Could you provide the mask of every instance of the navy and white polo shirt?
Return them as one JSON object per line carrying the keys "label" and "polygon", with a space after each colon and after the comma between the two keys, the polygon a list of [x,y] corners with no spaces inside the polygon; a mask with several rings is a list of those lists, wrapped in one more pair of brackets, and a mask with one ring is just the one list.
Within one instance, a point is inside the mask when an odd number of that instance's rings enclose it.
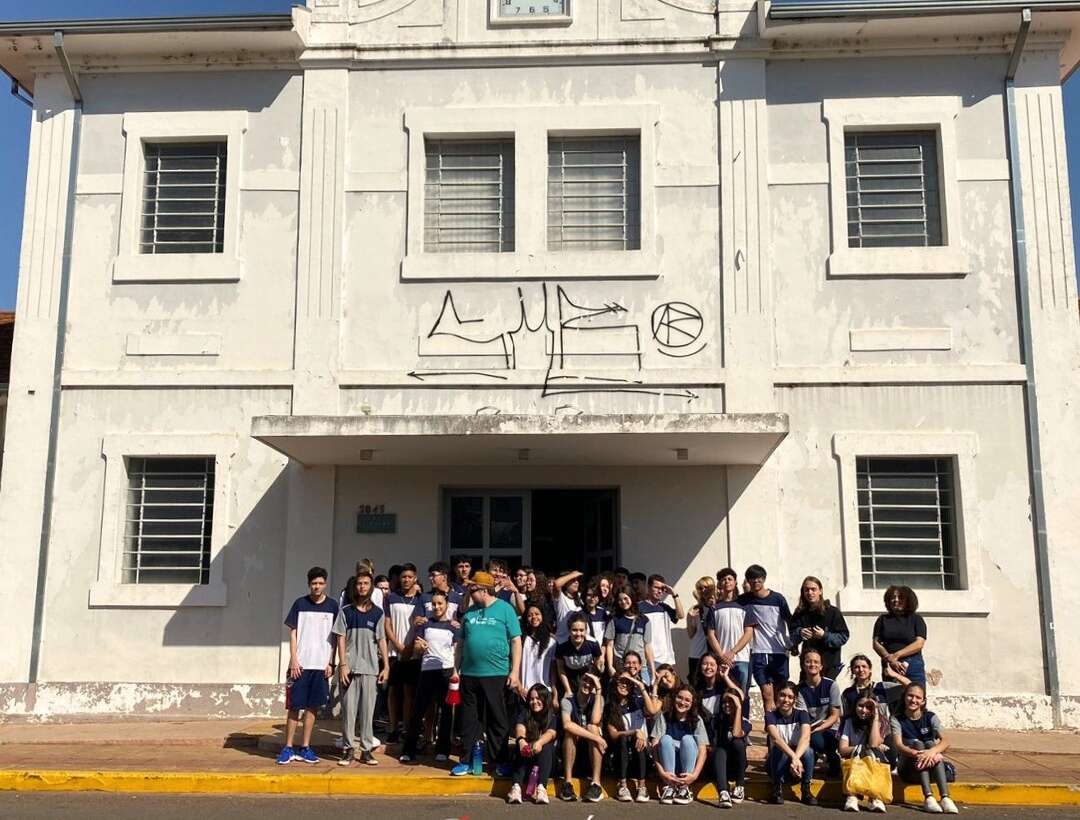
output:
{"label": "navy and white polo shirt", "polygon": [[383,622],[384,612],[373,604],[363,611],[350,604],[339,611],[333,627],[333,634],[345,636],[346,650],[346,658],[338,660],[345,660],[353,674],[377,675],[379,671],[379,661],[378,642],[385,637]]}
{"label": "navy and white polo shirt", "polygon": [[295,601],[285,619],[284,624],[297,632],[297,659],[301,669],[323,669],[331,662],[333,644],[331,634],[339,609],[337,602],[327,597],[317,604],[306,595]]}
{"label": "navy and white polo shirt", "polygon": [[[717,641],[723,650],[728,651],[734,647],[742,637],[747,625],[747,609],[736,600],[719,602],[707,611],[705,621],[705,630],[713,630]],[[748,662],[750,658],[750,642],[734,656],[734,662]]]}
{"label": "navy and white polo shirt", "polygon": [[650,621],[644,615],[633,618],[623,615],[617,615],[608,622],[605,632],[605,642],[612,642],[614,657],[621,663],[622,659],[628,651],[636,651],[645,663],[645,645],[651,641],[652,629]]}
{"label": "navy and white polo shirt", "polygon": [[557,645],[555,651],[555,658],[562,661],[566,670],[571,673],[575,673],[587,670],[593,667],[601,655],[599,643],[587,638],[580,647],[575,647],[572,641],[567,640]]}
{"label": "navy and white polo shirt", "polygon": [[[446,620],[455,620],[461,604],[462,596],[454,590],[447,592],[447,603]],[[414,616],[422,616],[429,619],[434,618],[432,606],[432,593],[423,593],[420,597],[420,601],[417,606]]]}
{"label": "navy and white polo shirt", "polygon": [[421,671],[453,669],[455,659],[455,646],[460,639],[460,628],[453,626],[448,620],[438,621],[430,620],[415,629],[415,637],[423,640],[428,644],[422,658]]}
{"label": "navy and white polo shirt", "polygon": [[[384,608],[397,640],[407,647],[414,641],[415,633],[412,623],[418,605],[422,605],[422,593],[417,586],[417,592],[409,597],[396,592],[391,592],[386,598]],[[389,650],[390,657],[397,657],[398,653],[391,643]]]}
{"label": "navy and white polo shirt", "polygon": [[840,709],[842,702],[840,686],[833,680],[823,676],[817,685],[812,685],[804,681],[799,684],[796,708],[804,710],[809,714],[813,725],[823,722],[829,717],[830,711],[834,708]]}
{"label": "navy and white polo shirt", "polygon": [[609,611],[603,606],[599,604],[594,612],[585,611],[589,619],[589,631],[590,637],[598,643],[602,645],[604,641],[605,630],[609,619]]}
{"label": "navy and white polo shirt", "polygon": [[751,644],[751,654],[786,654],[791,643],[788,625],[791,615],[787,602],[783,595],[775,591],[771,591],[761,598],[751,593],[745,593],[739,597],[739,602],[747,609],[747,624],[754,627],[754,635]]}
{"label": "navy and white polo shirt", "polygon": [[781,739],[794,749],[803,724],[811,725],[810,717],[806,711],[796,708],[787,716],[782,715],[778,710],[767,712],[765,716],[766,732],[769,726],[775,726]]}
{"label": "navy and white polo shirt", "polygon": [[677,619],[677,614],[675,608],[664,602],[654,603],[650,601],[643,601],[638,604],[638,611],[648,619],[652,627],[650,643],[656,664],[674,664],[676,660],[672,639],[671,626]]}

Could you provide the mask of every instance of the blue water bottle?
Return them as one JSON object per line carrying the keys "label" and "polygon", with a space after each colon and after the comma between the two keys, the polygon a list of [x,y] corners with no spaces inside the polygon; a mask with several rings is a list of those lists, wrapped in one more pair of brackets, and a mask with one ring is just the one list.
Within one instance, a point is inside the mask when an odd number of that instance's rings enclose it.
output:
{"label": "blue water bottle", "polygon": [[472,775],[482,775],[484,767],[484,749],[482,741],[477,741],[473,747],[472,756]]}

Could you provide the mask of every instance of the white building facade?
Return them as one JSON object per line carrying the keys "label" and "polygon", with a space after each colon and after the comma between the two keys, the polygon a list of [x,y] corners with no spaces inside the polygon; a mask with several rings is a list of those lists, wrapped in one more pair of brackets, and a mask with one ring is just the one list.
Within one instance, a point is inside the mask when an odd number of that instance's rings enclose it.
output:
{"label": "white building facade", "polygon": [[664,574],[686,598],[698,577],[759,562],[792,602],[805,575],[817,576],[853,628],[845,656],[870,650],[870,631],[890,582],[914,586],[930,631],[925,652],[933,707],[949,725],[1019,728],[1080,725],[1080,637],[1053,626],[1080,616],[1077,404],[1080,345],[1060,83],[1078,60],[1080,15],[1057,4],[968,3],[949,16],[914,4],[802,4],[712,0],[311,0],[288,16],[7,26],[0,30],[0,62],[35,99],[0,508],[0,610],[10,638],[0,660],[0,715],[42,718],[89,714],[264,715],[281,709],[288,643],[280,622],[314,564],[327,567],[338,589],[358,558],[426,565],[456,553],[557,570],[625,567]]}

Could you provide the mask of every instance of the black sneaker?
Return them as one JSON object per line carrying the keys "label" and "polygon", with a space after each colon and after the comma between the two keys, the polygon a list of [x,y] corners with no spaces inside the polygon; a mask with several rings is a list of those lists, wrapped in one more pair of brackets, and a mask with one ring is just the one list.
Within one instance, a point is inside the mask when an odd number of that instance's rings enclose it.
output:
{"label": "black sneaker", "polygon": [[818,806],[819,804],[817,799],[807,787],[802,793],[800,801],[803,805],[810,806]]}
{"label": "black sneaker", "polygon": [[783,794],[782,789],[774,789],[770,798],[770,803],[776,805],[784,805],[784,798]]}
{"label": "black sneaker", "polygon": [[567,801],[575,801],[577,798],[572,784],[568,781],[564,781],[560,787],[558,795],[560,800]]}
{"label": "black sneaker", "polygon": [[586,802],[594,803],[602,800],[604,795],[599,783],[593,782],[588,788],[583,799]]}

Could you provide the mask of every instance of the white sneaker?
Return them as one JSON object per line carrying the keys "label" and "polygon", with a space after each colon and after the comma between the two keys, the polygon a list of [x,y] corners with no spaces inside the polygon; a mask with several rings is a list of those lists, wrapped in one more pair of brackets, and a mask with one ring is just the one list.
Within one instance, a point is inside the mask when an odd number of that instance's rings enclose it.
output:
{"label": "white sneaker", "polygon": [[671,786],[663,786],[660,791],[659,795],[659,799],[662,804],[669,805],[673,804],[675,791]]}
{"label": "white sneaker", "polygon": [[877,813],[886,813],[886,804],[881,800],[876,798],[871,801],[871,811]]}
{"label": "white sneaker", "polygon": [[741,803],[745,798],[745,787],[740,785],[736,785],[733,791],[732,796],[733,802],[737,803]]}
{"label": "white sneaker", "polygon": [[936,799],[931,795],[925,798],[924,806],[924,810],[929,813],[943,813],[943,809]]}
{"label": "white sneaker", "polygon": [[641,781],[638,787],[635,799],[637,803],[648,803],[650,799],[647,786],[645,782]]}
{"label": "white sneaker", "polygon": [[946,814],[959,814],[959,809],[950,797],[947,796],[942,798],[941,803],[941,807]]}
{"label": "white sneaker", "polygon": [[626,782],[623,781],[618,784],[616,795],[616,800],[620,802],[632,802],[633,797]]}
{"label": "white sneaker", "polygon": [[542,805],[547,805],[550,801],[546,786],[538,785],[534,793],[534,803]]}
{"label": "white sneaker", "polygon": [[727,790],[722,790],[719,795],[719,808],[729,809],[732,808],[732,802],[730,794]]}
{"label": "white sneaker", "polygon": [[522,791],[519,784],[515,783],[511,786],[507,798],[507,804],[522,804]]}
{"label": "white sneaker", "polygon": [[859,805],[859,798],[855,795],[850,795],[846,797],[843,807],[843,811],[848,812],[857,812],[860,810]]}

